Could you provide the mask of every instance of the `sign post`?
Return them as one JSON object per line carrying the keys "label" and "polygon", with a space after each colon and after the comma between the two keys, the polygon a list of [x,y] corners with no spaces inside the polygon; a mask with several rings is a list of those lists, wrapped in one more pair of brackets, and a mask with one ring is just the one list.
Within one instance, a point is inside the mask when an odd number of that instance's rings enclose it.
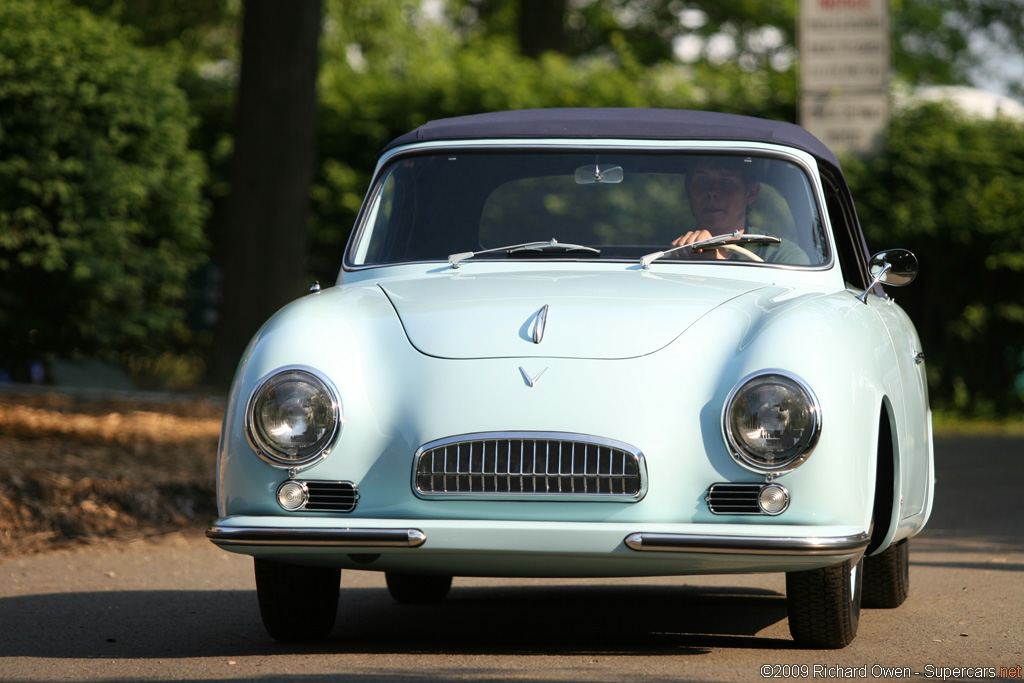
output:
{"label": "sign post", "polygon": [[889,15],[888,0],[800,0],[799,47],[801,59],[800,84],[800,123],[830,147],[838,151],[867,154],[877,150],[889,118]]}

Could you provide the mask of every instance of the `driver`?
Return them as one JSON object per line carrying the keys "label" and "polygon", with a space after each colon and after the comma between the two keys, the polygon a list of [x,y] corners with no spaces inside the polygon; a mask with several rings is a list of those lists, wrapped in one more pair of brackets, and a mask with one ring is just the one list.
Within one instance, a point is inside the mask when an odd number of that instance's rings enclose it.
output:
{"label": "driver", "polygon": [[[746,232],[749,208],[757,201],[761,187],[754,177],[753,162],[748,158],[723,156],[704,158],[687,174],[685,186],[690,208],[696,220],[696,229],[685,233],[671,242],[671,247],[679,247],[720,235]],[[789,240],[776,245],[744,244],[744,248],[756,254],[765,261],[795,264],[808,264],[809,260],[804,252]],[[728,259],[731,253],[724,249],[709,250],[707,258]],[[685,258],[696,251],[682,250],[675,252],[675,256]]]}

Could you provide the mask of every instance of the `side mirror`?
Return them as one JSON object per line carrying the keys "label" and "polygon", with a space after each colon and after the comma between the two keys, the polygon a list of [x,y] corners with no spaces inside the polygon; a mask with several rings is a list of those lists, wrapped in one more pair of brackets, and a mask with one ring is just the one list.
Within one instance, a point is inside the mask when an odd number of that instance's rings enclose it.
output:
{"label": "side mirror", "polygon": [[869,261],[869,272],[873,280],[857,299],[863,302],[866,301],[867,294],[878,284],[894,286],[907,286],[917,277],[919,265],[916,256],[910,251],[903,249],[891,249],[874,254]]}

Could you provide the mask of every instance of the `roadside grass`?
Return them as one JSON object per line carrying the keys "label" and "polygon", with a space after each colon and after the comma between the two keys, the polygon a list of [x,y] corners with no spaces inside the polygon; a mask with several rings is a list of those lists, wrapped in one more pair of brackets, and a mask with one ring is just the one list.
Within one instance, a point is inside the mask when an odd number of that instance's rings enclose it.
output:
{"label": "roadside grass", "polygon": [[0,555],[41,551],[62,547],[158,535],[188,528],[202,529],[216,517],[214,471],[223,404],[207,399],[164,399],[118,395],[95,398],[54,393],[0,394]]}
{"label": "roadside grass", "polygon": [[933,415],[933,429],[936,437],[968,436],[993,436],[1020,437],[1024,436],[1024,416],[1008,418],[970,418],[947,412],[937,411]]}

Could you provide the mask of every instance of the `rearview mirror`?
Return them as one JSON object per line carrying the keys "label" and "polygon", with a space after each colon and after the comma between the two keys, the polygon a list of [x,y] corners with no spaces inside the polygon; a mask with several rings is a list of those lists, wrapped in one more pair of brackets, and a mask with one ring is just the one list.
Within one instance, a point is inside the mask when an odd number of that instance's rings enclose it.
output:
{"label": "rearview mirror", "polygon": [[580,185],[600,183],[601,184],[613,184],[622,183],[624,176],[624,172],[622,166],[610,165],[592,164],[594,165],[585,165],[576,169],[575,174],[575,182]]}

